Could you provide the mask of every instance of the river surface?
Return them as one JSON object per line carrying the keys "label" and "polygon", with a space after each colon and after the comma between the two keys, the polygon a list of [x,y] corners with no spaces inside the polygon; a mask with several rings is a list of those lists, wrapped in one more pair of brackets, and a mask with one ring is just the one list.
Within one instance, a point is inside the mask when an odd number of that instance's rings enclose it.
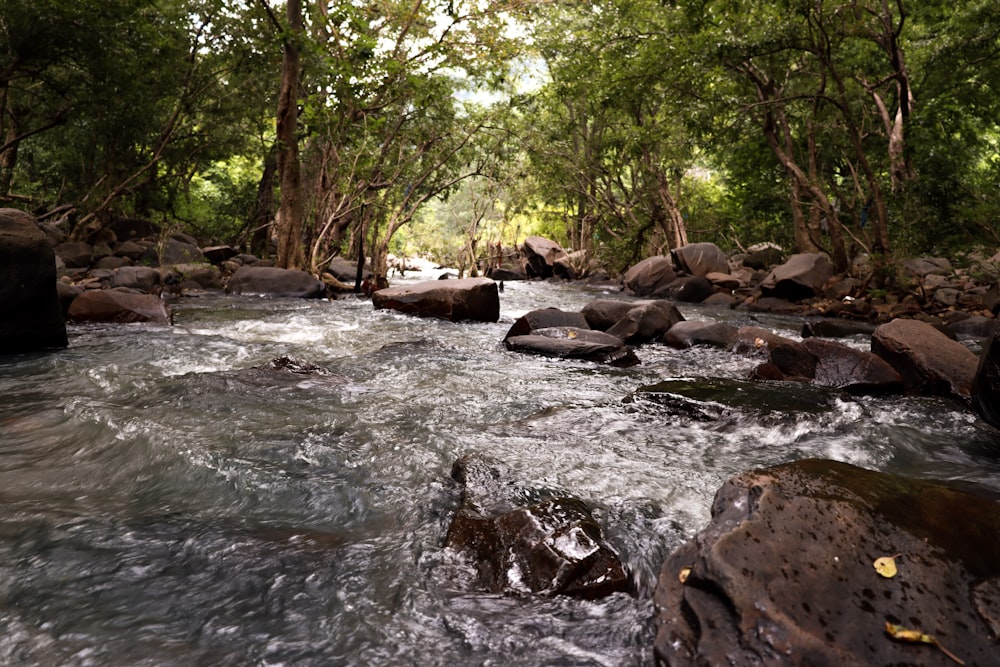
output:
{"label": "river surface", "polygon": [[[547,305],[576,311],[592,299],[620,296],[575,284],[507,283],[499,324],[451,323],[374,310],[365,300],[317,301],[211,296],[175,302],[175,326],[121,325],[71,326],[67,351],[0,358],[0,665],[184,666],[209,665],[652,665],[653,609],[649,600],[663,557],[707,523],[712,496],[723,481],[737,472],[812,456],[915,476],[979,482],[1000,490],[1000,464],[988,455],[997,435],[961,406],[931,398],[853,398],[800,386],[755,385],[742,380],[757,361],[718,350],[640,347],[641,366],[623,369],[508,353],[500,341],[516,316]],[[502,463],[517,486],[579,497],[590,505],[631,574],[638,596],[620,594],[595,602],[556,598],[499,596],[476,591],[471,564],[440,545],[461,493],[449,475],[456,457],[476,452]],[[288,355],[325,367],[335,374],[268,381],[242,370]],[[747,313],[682,306],[685,318],[760,324],[794,338],[802,321],[777,317],[754,322]]]}

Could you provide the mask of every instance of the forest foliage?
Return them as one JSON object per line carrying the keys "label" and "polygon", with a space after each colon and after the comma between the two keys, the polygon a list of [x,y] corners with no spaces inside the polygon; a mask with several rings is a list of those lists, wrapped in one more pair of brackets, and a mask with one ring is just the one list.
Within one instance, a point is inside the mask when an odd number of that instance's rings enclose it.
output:
{"label": "forest foliage", "polygon": [[1000,16],[990,0],[603,0],[595,3],[530,0],[102,0],[0,0],[0,200],[50,220],[62,218],[79,238],[122,216],[146,218],[215,241],[274,256],[280,264],[319,272],[331,258],[367,256],[383,276],[390,251],[437,253],[437,260],[467,266],[529,233],[543,233],[615,270],[687,242],[714,241],[728,250],[767,241],[795,251],[826,251],[841,270],[862,252],[885,264],[896,256],[1000,246]]}

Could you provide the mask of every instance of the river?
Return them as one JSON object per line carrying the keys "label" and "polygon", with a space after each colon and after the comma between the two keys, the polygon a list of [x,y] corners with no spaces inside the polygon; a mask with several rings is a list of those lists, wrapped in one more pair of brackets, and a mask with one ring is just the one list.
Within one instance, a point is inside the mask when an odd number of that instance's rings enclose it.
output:
{"label": "river", "polygon": [[[663,557],[707,523],[712,495],[726,478],[743,470],[809,457],[823,457],[919,477],[973,481],[1000,489],[1000,463],[988,455],[996,434],[962,406],[927,398],[854,398],[797,385],[772,387],[742,381],[756,361],[720,350],[642,346],[639,367],[622,369],[508,353],[500,341],[514,319],[530,309],[553,306],[575,311],[593,299],[620,295],[574,284],[507,283],[499,324],[451,323],[376,310],[365,300],[317,301],[211,296],[175,302],[175,326],[121,325],[71,326],[68,350],[0,358],[0,664],[96,666],[295,665],[652,665],[653,611],[649,598]],[[474,589],[470,563],[440,546],[460,493],[449,474],[456,457],[477,452],[503,464],[515,485],[571,495],[589,503],[630,572],[638,595],[617,594],[597,602],[484,594]],[[242,370],[288,355],[325,367],[335,374],[269,382]],[[795,338],[801,325],[797,318],[753,318],[745,312],[682,306],[684,317],[759,324]]]}

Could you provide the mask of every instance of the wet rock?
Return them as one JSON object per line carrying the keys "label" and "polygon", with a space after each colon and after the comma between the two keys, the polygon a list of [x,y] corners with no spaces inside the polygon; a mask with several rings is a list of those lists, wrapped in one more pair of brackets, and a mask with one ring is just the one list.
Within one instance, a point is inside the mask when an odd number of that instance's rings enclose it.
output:
{"label": "wet rock", "polygon": [[662,289],[658,291],[657,296],[683,303],[701,303],[715,292],[715,288],[711,281],[703,277],[695,276],[681,276]]}
{"label": "wet rock", "polygon": [[900,373],[907,391],[929,395],[935,395],[965,399],[969,398],[977,366],[977,360],[974,354],[962,344],[951,339],[932,325],[917,320],[897,319],[878,327],[872,335],[871,351],[885,360]]}
{"label": "wet rock", "polygon": [[530,311],[516,320],[505,335],[504,341],[513,336],[530,335],[534,330],[557,327],[569,327],[577,329],[587,329],[591,328],[583,314],[576,312],[568,312],[555,308],[547,308]]}
{"label": "wet rock", "polygon": [[499,297],[497,283],[487,278],[467,278],[465,279],[428,281],[408,286],[382,289],[373,293],[373,304],[376,309],[389,309],[423,317],[431,317],[449,320],[454,322],[467,320],[487,322],[496,322],[499,318]]}
{"label": "wet rock", "polygon": [[845,390],[852,394],[883,394],[900,392],[903,388],[903,378],[889,363],[871,352],[856,349],[840,343],[816,338],[808,338],[800,345],[817,360],[813,378],[816,384]]}
{"label": "wet rock", "polygon": [[463,457],[455,463],[451,476],[464,485],[463,505],[450,523],[444,546],[463,552],[472,558],[479,576],[478,585],[491,592],[513,594],[565,595],[585,599],[597,599],[629,588],[627,575],[616,553],[603,539],[601,530],[585,503],[575,498],[557,497],[490,516],[484,515],[484,507],[503,505],[487,495],[503,486],[498,471],[476,457]]}
{"label": "wet rock", "polygon": [[325,285],[307,272],[273,267],[241,266],[231,277],[226,289],[226,293],[280,297],[321,298],[325,293]]}
{"label": "wet rock", "polygon": [[625,273],[623,280],[625,287],[638,297],[652,296],[662,296],[666,289],[677,277],[672,259],[662,256],[655,256],[643,260],[632,267]]}
{"label": "wet rock", "polygon": [[67,315],[68,319],[78,322],[149,323],[172,325],[172,315],[166,304],[157,296],[134,293],[117,289],[87,290],[74,299],[69,308]]}
{"label": "wet rock", "polygon": [[749,304],[748,310],[752,312],[763,312],[777,314],[799,314],[803,310],[802,306],[782,298],[770,297],[762,297]]}
{"label": "wet rock", "polygon": [[614,336],[631,345],[637,345],[649,342],[660,338],[673,326],[684,319],[678,309],[670,301],[660,300],[655,302],[639,304],[627,311],[624,316],[605,332]]}
{"label": "wet rock", "polygon": [[546,238],[538,236],[529,236],[524,240],[523,250],[526,261],[526,272],[528,277],[549,278],[554,275],[554,266],[558,260],[566,259],[567,253],[559,244]]}
{"label": "wet rock", "polygon": [[497,282],[506,281],[517,281],[526,280],[527,276],[523,270],[519,267],[515,268],[507,267],[498,267],[490,269],[487,273],[487,277]]}
{"label": "wet rock", "polygon": [[580,311],[590,328],[601,331],[605,331],[613,326],[620,320],[633,308],[641,302],[606,299],[599,299],[587,303]]}
{"label": "wet rock", "polygon": [[770,350],[782,343],[790,344],[795,342],[791,339],[781,336],[761,327],[751,326],[745,326],[737,329],[732,346],[733,351],[740,354],[750,354],[769,355]]}
{"label": "wet rock", "polygon": [[993,330],[984,342],[971,390],[971,399],[973,408],[980,417],[989,424],[996,428],[1000,428],[1000,336],[1000,326],[995,324]]}
{"label": "wet rock", "polygon": [[683,271],[693,276],[704,277],[712,273],[724,274],[728,272],[728,262],[726,254],[717,246],[713,243],[707,242],[689,244],[671,251],[675,264]]}
{"label": "wet rock", "polygon": [[77,285],[73,285],[60,281],[56,281],[56,290],[60,304],[62,315],[65,320],[70,306],[75,298],[84,292],[83,288]]}
{"label": "wet rock", "polygon": [[768,375],[761,373],[762,379],[774,379],[802,381],[809,381],[814,379],[816,374],[817,358],[812,354],[800,343],[792,341],[784,341],[771,346],[769,352],[769,363],[781,372],[782,377],[775,377],[772,370],[768,369]]}
{"label": "wet rock", "polygon": [[744,286],[744,284],[738,277],[728,273],[717,272],[713,272],[703,276],[712,283],[715,288],[731,292]]}
{"label": "wet rock", "polygon": [[662,338],[662,342],[672,347],[681,349],[699,345],[705,345],[722,348],[728,348],[733,345],[736,335],[737,329],[730,325],[720,322],[690,321],[682,321],[673,325]]}
{"label": "wet rock", "polygon": [[[760,383],[751,381],[719,378],[698,378],[694,379],[673,379],[642,387],[636,392],[635,397],[666,406],[671,413],[694,415],[700,421],[715,421],[731,416],[736,417],[739,424],[739,415],[751,414],[758,420],[764,418],[765,423],[787,423],[801,419],[802,414],[819,414],[830,410],[840,395],[827,388],[810,385],[797,386]],[[678,406],[684,406],[684,414],[678,410]]]}
{"label": "wet rock", "polygon": [[57,293],[55,259],[51,243],[31,215],[15,209],[0,209],[0,311],[0,355],[66,347],[68,343],[61,302]]}
{"label": "wet rock", "polygon": [[631,347],[625,345],[623,341],[615,336],[598,331],[568,327],[555,327],[535,330],[529,335],[512,336],[503,341],[508,350],[564,359],[576,359],[620,367],[629,367],[640,363]]}
{"label": "wet rock", "polygon": [[[659,622],[654,651],[659,662],[673,667],[723,665],[835,665],[839,666],[953,664],[936,646],[893,641],[884,631],[887,622],[926,632],[970,665],[994,664],[998,648],[1000,578],[1000,509],[995,501],[939,484],[872,472],[834,461],[806,460],[735,476],[724,484],[713,501],[711,523],[665,561],[654,597]],[[897,555],[898,574],[890,579],[879,576],[872,565],[877,558]]]}
{"label": "wet rock", "polygon": [[859,321],[835,318],[829,318],[804,322],[801,334],[803,338],[813,337],[834,338],[843,338],[858,335],[865,335],[869,336],[875,331],[875,325],[865,321]]}
{"label": "wet rock", "polygon": [[792,256],[783,264],[774,268],[765,278],[761,285],[764,295],[792,301],[797,301],[817,296],[834,275],[833,265],[825,255],[817,253],[800,253]]}

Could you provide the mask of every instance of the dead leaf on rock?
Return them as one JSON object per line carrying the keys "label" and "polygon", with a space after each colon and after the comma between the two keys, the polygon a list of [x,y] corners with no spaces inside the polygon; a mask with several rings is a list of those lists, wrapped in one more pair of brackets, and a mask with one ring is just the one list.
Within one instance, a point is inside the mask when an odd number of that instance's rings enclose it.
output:
{"label": "dead leaf on rock", "polygon": [[934,637],[916,630],[905,628],[904,626],[896,625],[886,621],[885,626],[885,631],[891,638],[901,642],[930,644],[936,647],[951,659],[960,665],[965,665],[964,661],[948,650]]}
{"label": "dead leaf on rock", "polygon": [[897,567],[895,561],[902,554],[896,554],[892,556],[884,556],[875,560],[873,564],[877,573],[883,577],[888,578],[894,577],[897,573]]}
{"label": "dead leaf on rock", "polygon": [[691,572],[692,568],[690,567],[684,567],[679,571],[678,576],[680,583],[684,584],[688,578]]}

